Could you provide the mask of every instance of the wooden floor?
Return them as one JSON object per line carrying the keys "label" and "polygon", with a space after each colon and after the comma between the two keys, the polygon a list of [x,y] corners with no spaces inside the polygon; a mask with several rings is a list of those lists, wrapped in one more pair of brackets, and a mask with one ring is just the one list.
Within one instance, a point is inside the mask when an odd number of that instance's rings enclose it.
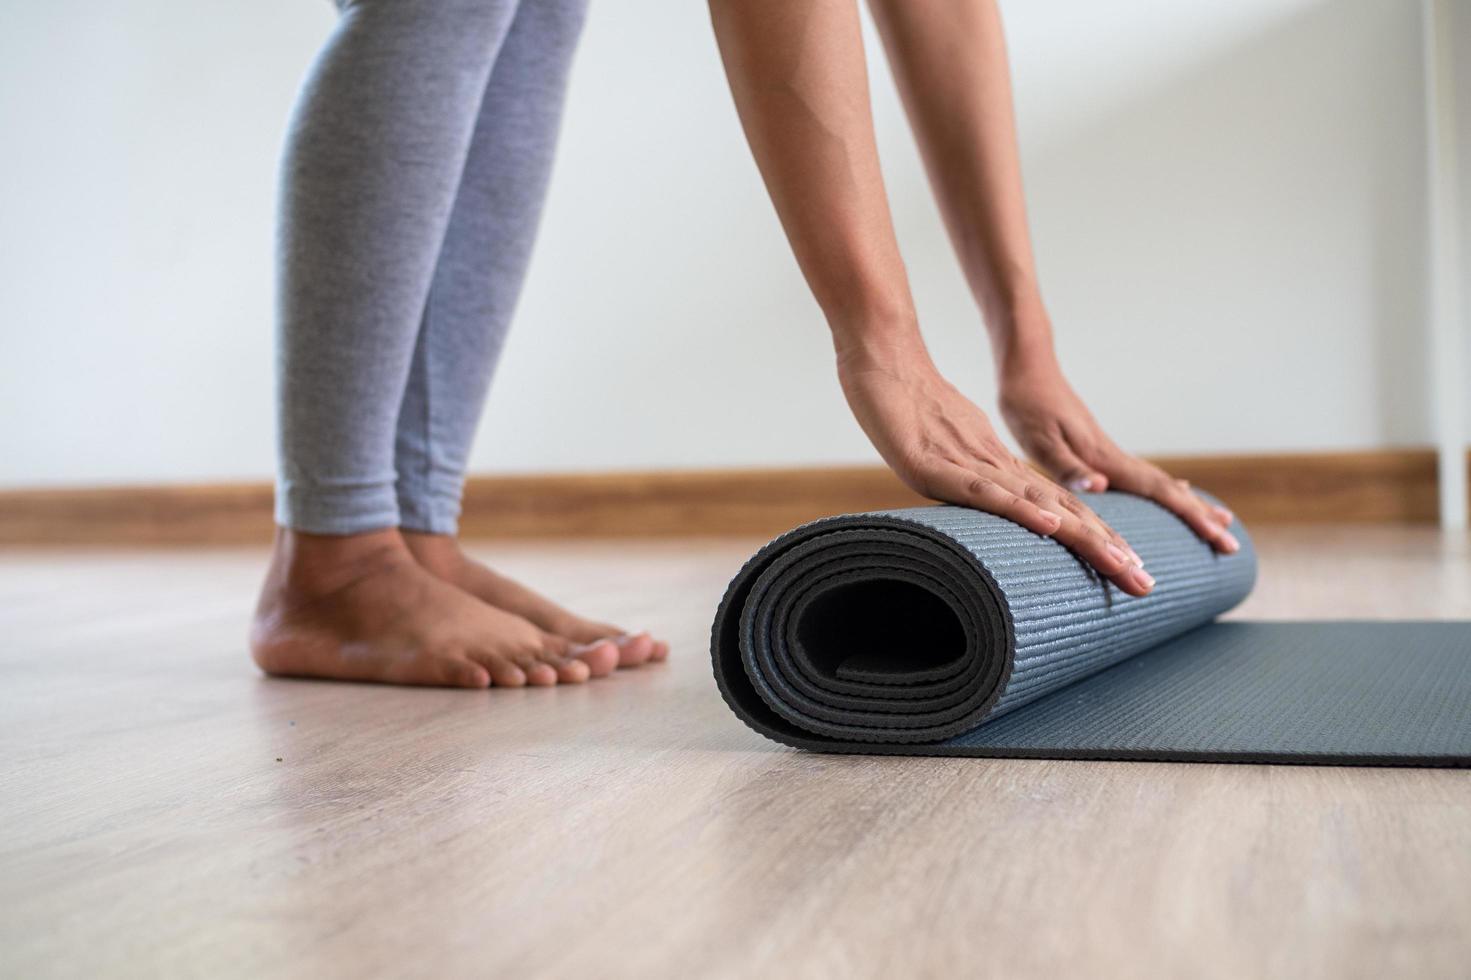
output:
{"label": "wooden floor", "polygon": [[[473,693],[266,680],[251,667],[241,642],[263,553],[250,551],[8,553],[0,561],[0,976],[526,977],[793,976],[1465,977],[1471,969],[1471,772],[1426,770],[828,757],[780,749],[746,730],[722,705],[709,674],[706,631],[718,594],[755,542],[501,545],[479,549],[503,568],[595,614],[658,630],[675,642],[674,662],[576,688]],[[1242,618],[1470,618],[1468,543],[1425,529],[1323,526],[1258,530],[1264,572]]]}

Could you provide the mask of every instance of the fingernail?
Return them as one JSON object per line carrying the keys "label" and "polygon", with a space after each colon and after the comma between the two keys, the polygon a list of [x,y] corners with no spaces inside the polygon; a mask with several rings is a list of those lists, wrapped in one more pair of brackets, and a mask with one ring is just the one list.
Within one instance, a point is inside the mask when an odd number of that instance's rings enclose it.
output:
{"label": "fingernail", "polygon": [[1121,563],[1138,565],[1138,562],[1131,558],[1129,554],[1111,543],[1105,545],[1107,553],[1115,560]]}
{"label": "fingernail", "polygon": [[1228,509],[1219,507],[1216,508],[1217,514],[1224,524],[1229,525],[1235,521],[1234,514]]}
{"label": "fingernail", "polygon": [[1067,487],[1074,492],[1086,492],[1092,489],[1092,481],[1091,477],[1081,477],[1068,482]]}
{"label": "fingernail", "polygon": [[1144,564],[1142,557],[1137,554],[1131,547],[1129,553],[1135,563],[1142,568]]}
{"label": "fingernail", "polygon": [[1053,512],[1043,509],[1038,509],[1043,518],[1051,521],[1056,525],[1061,525],[1061,520],[1060,516]]}
{"label": "fingernail", "polygon": [[1134,572],[1134,580],[1147,589],[1152,589],[1155,584],[1155,579],[1141,568],[1136,568]]}
{"label": "fingernail", "polygon": [[1234,553],[1240,550],[1240,546],[1239,542],[1230,532],[1222,531],[1218,540],[1223,544],[1224,550],[1228,553]]}

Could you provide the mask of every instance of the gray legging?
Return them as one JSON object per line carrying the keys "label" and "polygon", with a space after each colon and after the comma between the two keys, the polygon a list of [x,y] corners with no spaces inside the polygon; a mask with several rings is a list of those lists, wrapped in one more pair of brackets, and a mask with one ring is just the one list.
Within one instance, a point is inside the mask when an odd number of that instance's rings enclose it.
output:
{"label": "gray legging", "polygon": [[345,534],[392,526],[444,533],[455,531],[469,447],[524,276],[552,163],[569,67],[583,19],[585,0],[340,0],[341,19],[304,86],[289,134],[282,178],[278,279],[279,524],[306,532]]}

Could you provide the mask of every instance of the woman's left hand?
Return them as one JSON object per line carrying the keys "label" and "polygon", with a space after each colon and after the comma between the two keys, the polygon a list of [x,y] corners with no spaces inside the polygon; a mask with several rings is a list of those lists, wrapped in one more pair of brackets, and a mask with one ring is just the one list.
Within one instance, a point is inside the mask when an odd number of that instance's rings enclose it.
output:
{"label": "woman's left hand", "polygon": [[1157,466],[1125,452],[1108,437],[1064,377],[1056,363],[1003,372],[999,401],[1000,411],[1025,453],[1057,482],[1074,491],[1100,492],[1111,488],[1146,497],[1171,510],[1219,552],[1234,553],[1241,546],[1227,528],[1234,518],[1228,509],[1210,504],[1192,491],[1187,481],[1174,479]]}

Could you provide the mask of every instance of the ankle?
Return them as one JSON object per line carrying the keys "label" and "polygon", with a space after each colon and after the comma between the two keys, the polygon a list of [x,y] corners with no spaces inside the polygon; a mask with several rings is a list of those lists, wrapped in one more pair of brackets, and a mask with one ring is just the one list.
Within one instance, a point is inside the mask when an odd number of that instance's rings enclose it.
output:
{"label": "ankle", "polygon": [[292,591],[316,594],[333,592],[375,570],[411,557],[397,528],[387,528],[349,535],[319,535],[278,527],[268,582]]}
{"label": "ankle", "polygon": [[402,541],[416,562],[426,569],[443,578],[453,578],[469,562],[463,553],[456,538],[452,535],[400,529]]}

